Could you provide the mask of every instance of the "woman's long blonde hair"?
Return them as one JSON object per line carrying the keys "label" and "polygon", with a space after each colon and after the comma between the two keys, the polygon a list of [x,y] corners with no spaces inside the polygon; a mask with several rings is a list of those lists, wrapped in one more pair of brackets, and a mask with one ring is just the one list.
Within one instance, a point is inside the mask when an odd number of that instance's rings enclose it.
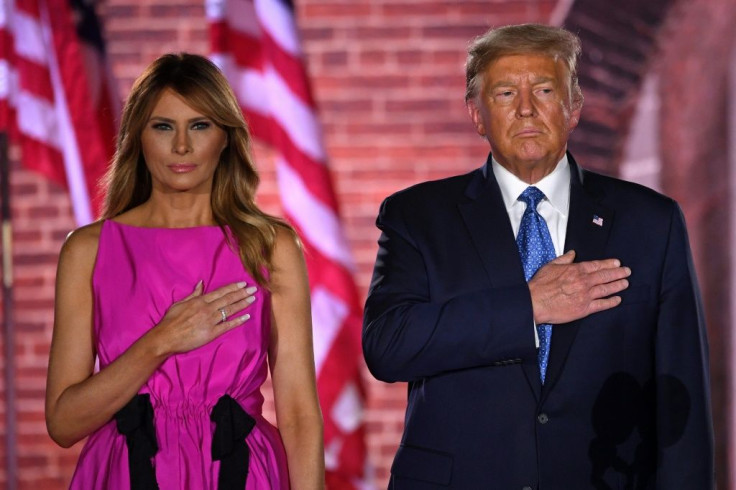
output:
{"label": "woman's long blonde hair", "polygon": [[191,107],[209,118],[227,133],[227,146],[223,151],[214,174],[211,201],[212,213],[215,220],[230,241],[230,236],[224,228],[228,226],[236,240],[241,259],[246,269],[261,286],[268,286],[266,271],[272,271],[272,258],[277,228],[281,227],[296,235],[292,228],[280,219],[267,215],[256,206],[254,199],[259,180],[251,154],[251,137],[236,98],[224,76],[214,64],[202,56],[184,53],[165,55],[155,60],[135,82],[123,110],[115,155],[111,166],[103,182],[106,194],[102,218],[110,219],[148,201],[151,193],[151,176],[145,164],[141,147],[141,135],[156,102],[164,89],[169,88],[185,99]]}

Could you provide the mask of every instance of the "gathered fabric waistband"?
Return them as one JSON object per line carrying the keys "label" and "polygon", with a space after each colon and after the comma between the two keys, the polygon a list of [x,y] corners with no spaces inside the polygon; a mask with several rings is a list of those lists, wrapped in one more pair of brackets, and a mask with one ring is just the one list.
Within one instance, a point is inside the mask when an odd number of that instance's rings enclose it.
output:
{"label": "gathered fabric waistband", "polygon": [[[173,403],[167,400],[163,400],[157,399],[155,395],[143,394],[150,397],[150,401],[155,412],[156,416],[163,416],[175,418],[186,418],[184,419],[199,418],[208,419],[209,415],[222,398],[221,396],[216,402],[210,402],[183,400]],[[255,397],[243,399],[235,399],[228,395],[223,395],[234,400],[241,407],[252,416],[259,417],[262,412],[262,400]]]}
{"label": "gathered fabric waistband", "polygon": [[[230,395],[222,395],[210,411],[203,405],[182,404],[174,406],[167,406],[166,414],[201,412],[210,413],[210,419],[215,425],[212,441],[212,459],[220,462],[218,478],[218,490],[244,490],[247,477],[250,453],[245,439],[257,423]],[[125,436],[128,454],[131,490],[158,490],[152,459],[158,450],[154,422],[154,411],[149,394],[138,394],[120,410],[114,416],[119,434]]]}

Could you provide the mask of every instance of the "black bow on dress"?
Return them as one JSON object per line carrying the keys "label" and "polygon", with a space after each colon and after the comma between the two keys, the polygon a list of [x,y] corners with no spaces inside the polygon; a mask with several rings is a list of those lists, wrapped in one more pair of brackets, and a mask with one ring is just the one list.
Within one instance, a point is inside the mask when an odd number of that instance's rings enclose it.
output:
{"label": "black bow on dress", "polygon": [[246,436],[251,432],[255,425],[255,419],[245,412],[235,400],[228,395],[223,395],[214,407],[211,414],[211,419],[216,425],[212,441],[212,459],[220,461],[218,484],[218,490],[243,490],[247,479],[249,462],[249,449],[245,441]]}
{"label": "black bow on dress", "polygon": [[131,490],[158,490],[152,459],[158,449],[153,421],[153,411],[149,394],[138,394],[114,415],[119,433],[125,436],[128,454]]}

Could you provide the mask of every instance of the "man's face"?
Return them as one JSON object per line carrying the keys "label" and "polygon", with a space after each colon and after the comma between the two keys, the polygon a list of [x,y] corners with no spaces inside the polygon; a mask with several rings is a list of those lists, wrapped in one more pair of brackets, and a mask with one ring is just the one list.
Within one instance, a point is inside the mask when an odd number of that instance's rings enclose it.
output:
{"label": "man's face", "polygon": [[569,71],[564,62],[545,55],[528,54],[502,56],[490,65],[483,74],[482,85],[477,96],[468,103],[469,112],[478,132],[489,141],[493,156],[500,164],[526,182],[534,183],[552,171],[565,152],[568,136],[578,123],[581,107],[572,107]]}

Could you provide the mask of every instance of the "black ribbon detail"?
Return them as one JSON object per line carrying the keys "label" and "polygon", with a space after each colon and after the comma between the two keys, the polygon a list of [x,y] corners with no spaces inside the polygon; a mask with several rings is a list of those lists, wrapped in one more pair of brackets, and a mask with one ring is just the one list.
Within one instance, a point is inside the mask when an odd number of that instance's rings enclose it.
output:
{"label": "black ribbon detail", "polygon": [[121,409],[114,415],[119,433],[125,436],[128,450],[129,467],[131,490],[158,490],[152,459],[158,450],[153,420],[153,411],[149,394],[139,394],[134,397]]}
{"label": "black ribbon detail", "polygon": [[214,407],[211,414],[211,419],[216,425],[212,441],[212,459],[220,461],[218,484],[218,490],[243,490],[247,479],[249,462],[249,449],[245,441],[246,436],[250,433],[255,425],[255,419],[245,412],[239,404],[229,395],[223,395]]}

